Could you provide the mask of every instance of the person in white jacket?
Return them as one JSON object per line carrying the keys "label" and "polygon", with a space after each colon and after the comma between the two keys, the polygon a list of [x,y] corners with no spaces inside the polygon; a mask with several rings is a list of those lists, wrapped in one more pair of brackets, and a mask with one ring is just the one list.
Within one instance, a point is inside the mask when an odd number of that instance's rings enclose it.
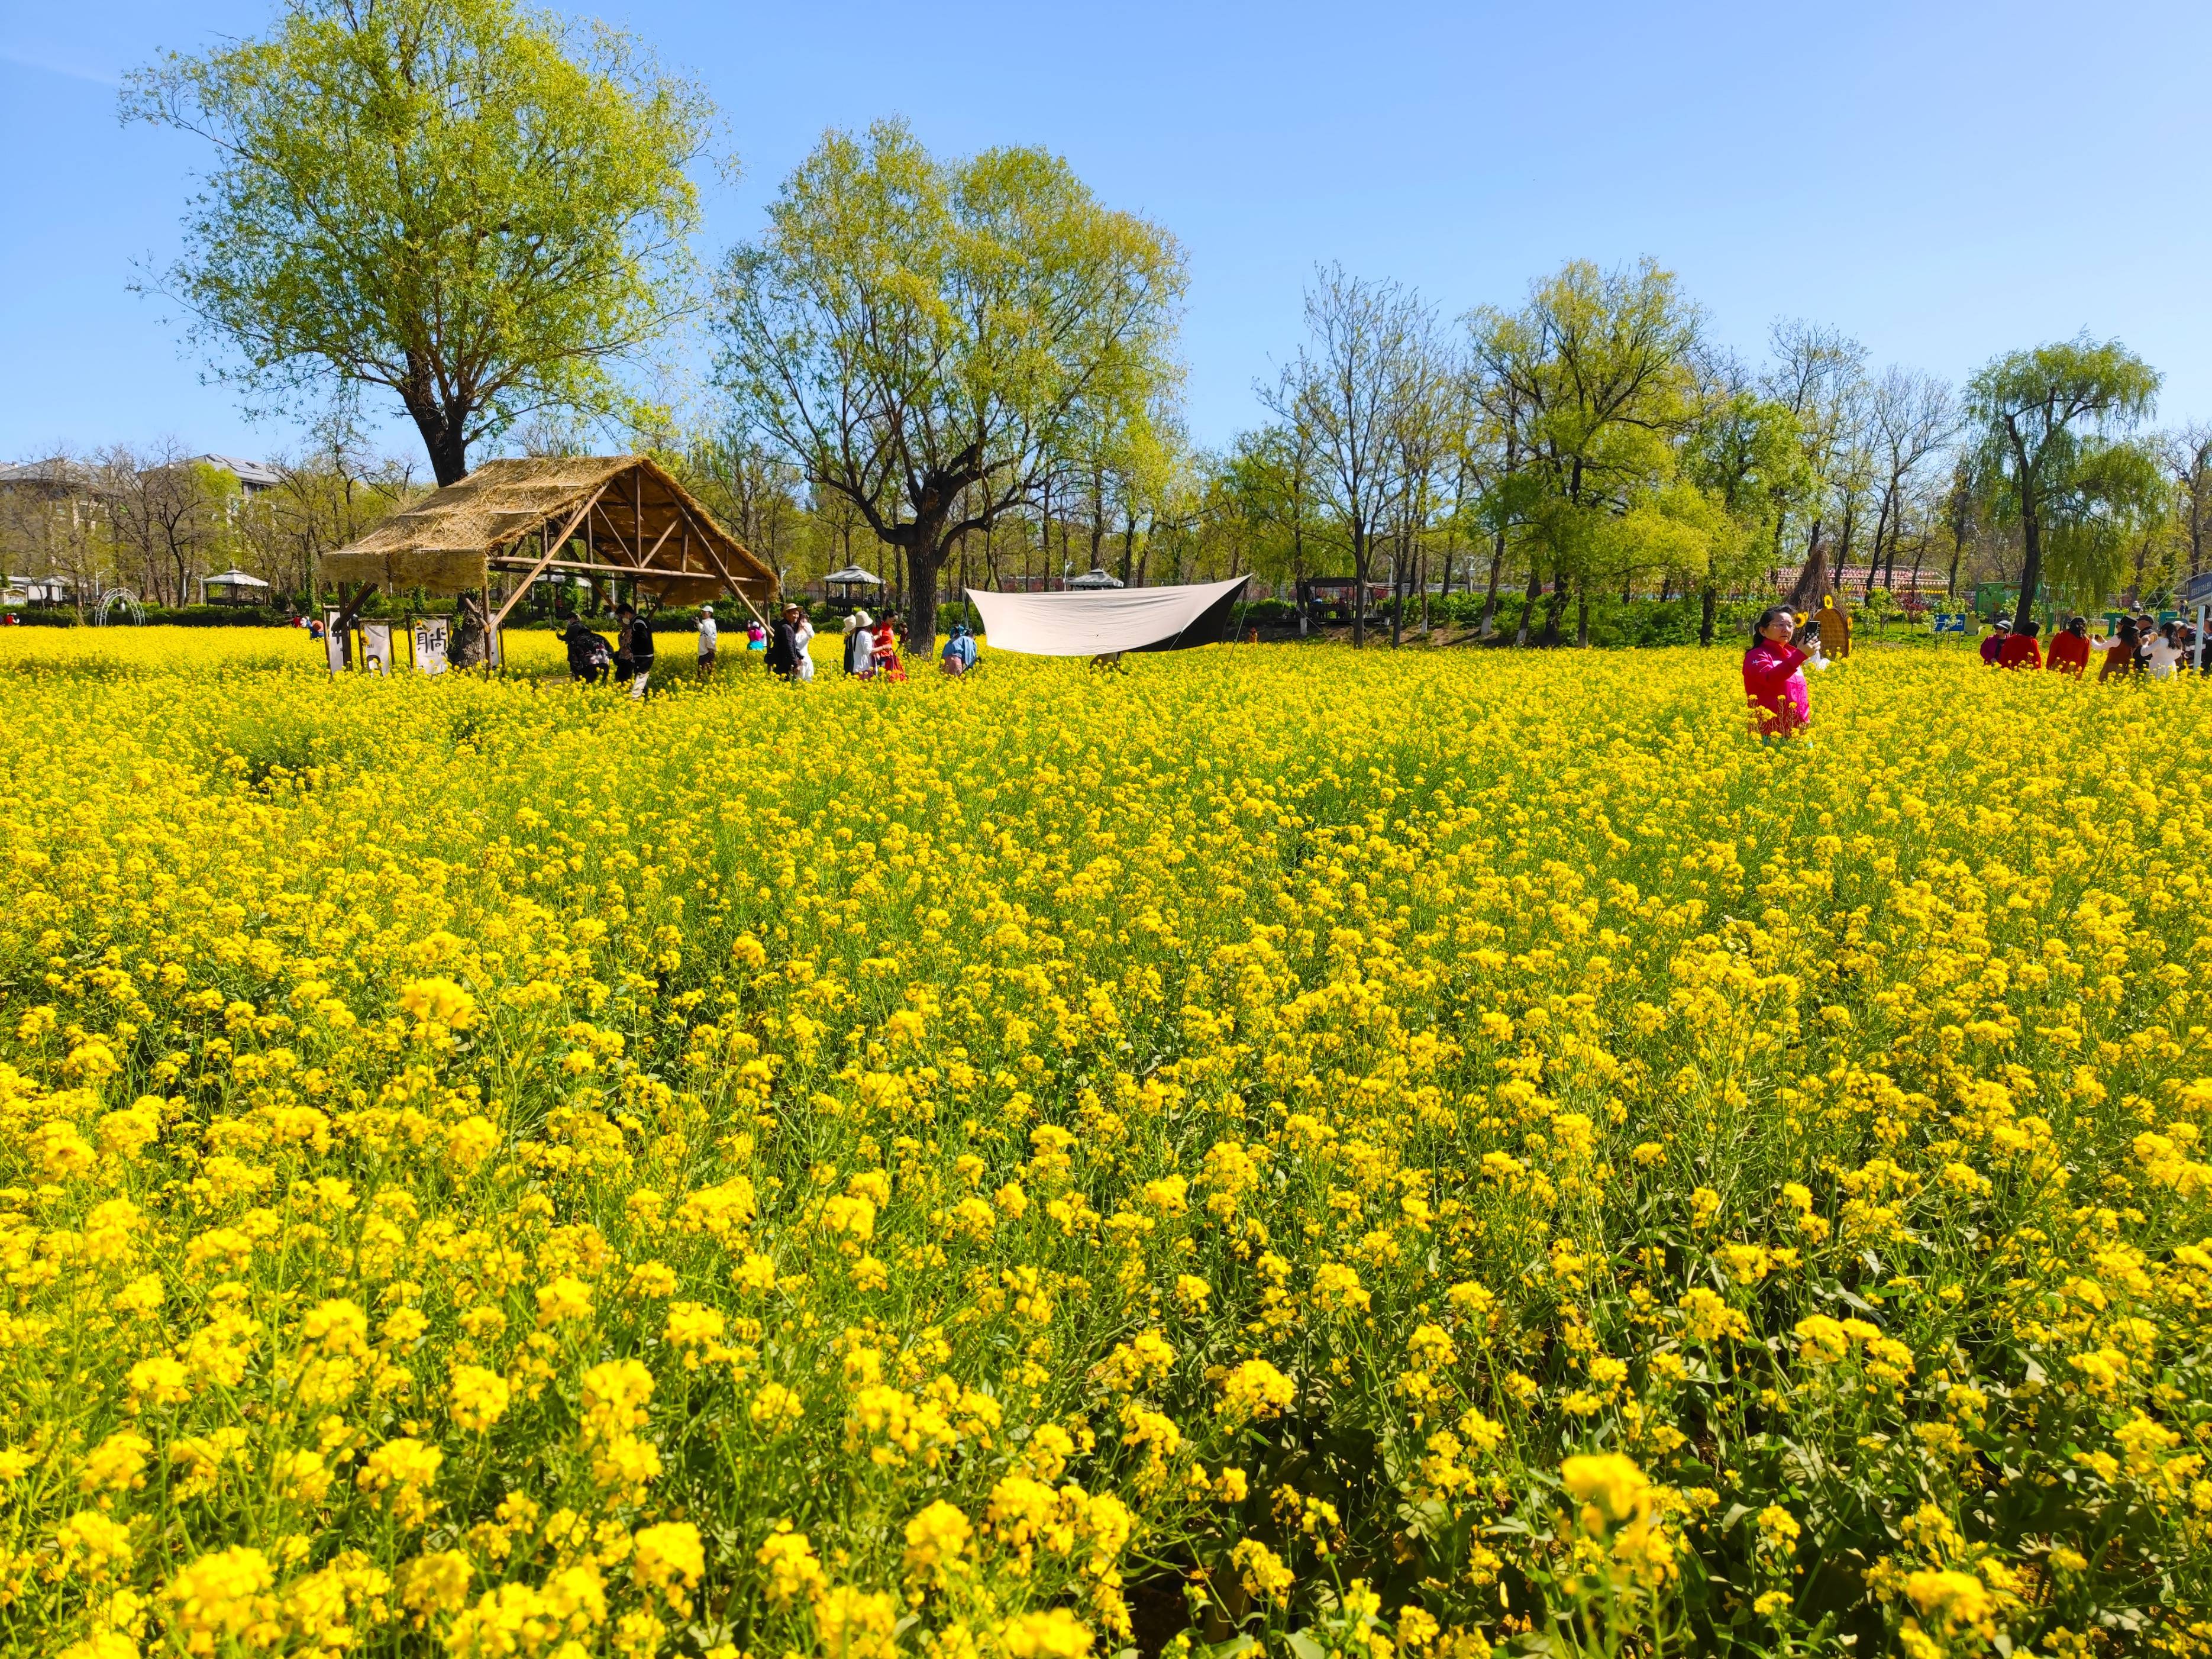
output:
{"label": "person in white jacket", "polygon": [[797,677],[799,681],[811,681],[814,676],[814,665],[809,648],[816,632],[801,606],[787,604],[785,613],[793,625],[794,641],[798,653]]}
{"label": "person in white jacket", "polygon": [[701,606],[697,637],[697,667],[699,677],[703,679],[711,675],[715,665],[719,635],[719,629],[711,604]]}
{"label": "person in white jacket", "polygon": [[2159,626],[2156,633],[2150,636],[2144,655],[2152,678],[2159,680],[2173,678],[2186,653],[2179,640],[2179,629],[2175,623],[2167,623]]}
{"label": "person in white jacket", "polygon": [[873,652],[872,620],[865,611],[856,611],[847,617],[844,624],[845,648],[845,668],[848,674],[858,678],[866,678],[872,673]]}

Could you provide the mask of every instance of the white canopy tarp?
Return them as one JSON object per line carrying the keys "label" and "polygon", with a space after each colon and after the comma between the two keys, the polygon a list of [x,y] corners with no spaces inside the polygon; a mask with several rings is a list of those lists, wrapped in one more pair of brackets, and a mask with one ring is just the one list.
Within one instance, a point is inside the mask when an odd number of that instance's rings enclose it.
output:
{"label": "white canopy tarp", "polygon": [[1211,584],[1040,594],[966,591],[980,616],[985,637],[994,649],[1051,656],[1092,656],[1173,643],[1211,610],[1228,599],[1250,579],[1243,577]]}

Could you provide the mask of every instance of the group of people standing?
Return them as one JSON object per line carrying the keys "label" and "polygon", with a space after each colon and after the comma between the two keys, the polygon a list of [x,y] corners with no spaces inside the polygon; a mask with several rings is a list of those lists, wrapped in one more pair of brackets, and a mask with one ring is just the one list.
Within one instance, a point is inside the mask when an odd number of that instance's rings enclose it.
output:
{"label": "group of people standing", "polygon": [[1983,662],[1997,667],[2039,669],[2083,676],[2093,657],[2100,659],[2099,682],[2135,674],[2161,679],[2172,678],[2191,658],[2196,643],[2193,628],[2177,621],[2160,623],[2145,612],[2122,617],[2112,638],[2092,637],[2086,617],[2073,616],[2051,640],[2047,650],[2039,642],[2039,624],[2032,618],[2016,628],[2000,619],[1980,645]]}
{"label": "group of people standing", "polygon": [[[2081,677],[2094,657],[2101,659],[2098,681],[2133,675],[2169,679],[2191,662],[2197,643],[2194,628],[2179,622],[2159,623],[2146,612],[2122,617],[2112,638],[2092,637],[2086,617],[2071,617],[2045,649],[2038,642],[2039,624],[2031,619],[2017,628],[2000,620],[1980,646],[1981,660],[1995,667],[2052,671]],[[1813,653],[1796,643],[1800,621],[1787,605],[1772,605],[1759,614],[1742,666],[1743,683],[1755,730],[1765,738],[1785,737],[1811,724],[1809,690],[1804,670],[1826,668],[1829,658],[1820,653],[1823,642],[1833,639],[1837,658],[1849,653],[1849,624],[1831,599],[1814,621]]]}
{"label": "group of people standing", "polygon": [[[615,681],[626,686],[634,700],[644,698],[656,659],[652,629],[629,604],[617,606],[614,641],[574,615],[557,618],[572,679],[589,683]],[[812,681],[816,668],[810,647],[817,635],[801,605],[787,602],[772,624],[756,617],[744,632],[747,652],[760,652],[768,671],[789,682]],[[901,655],[902,635],[894,618],[876,619],[859,610],[844,619],[842,667],[847,676],[865,679],[904,681],[908,677]],[[712,677],[720,654],[720,629],[711,605],[702,605],[697,625],[697,672],[702,679]],[[974,668],[977,659],[976,641],[965,624],[957,626],[944,649],[942,666],[947,674],[958,675]]]}
{"label": "group of people standing", "polygon": [[849,677],[864,679],[904,681],[908,677],[900,655],[900,635],[894,618],[872,619],[866,610],[858,610],[848,615],[843,623],[843,672]]}

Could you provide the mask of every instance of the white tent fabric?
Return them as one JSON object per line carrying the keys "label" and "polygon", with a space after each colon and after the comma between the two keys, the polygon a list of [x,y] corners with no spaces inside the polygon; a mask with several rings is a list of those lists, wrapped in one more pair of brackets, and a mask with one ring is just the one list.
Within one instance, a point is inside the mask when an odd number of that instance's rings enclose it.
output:
{"label": "white tent fabric", "polygon": [[1044,594],[1025,594],[966,590],[981,617],[984,635],[994,649],[1051,656],[1088,656],[1135,650],[1174,641],[1209,610],[1245,584],[1247,576],[1211,584]]}

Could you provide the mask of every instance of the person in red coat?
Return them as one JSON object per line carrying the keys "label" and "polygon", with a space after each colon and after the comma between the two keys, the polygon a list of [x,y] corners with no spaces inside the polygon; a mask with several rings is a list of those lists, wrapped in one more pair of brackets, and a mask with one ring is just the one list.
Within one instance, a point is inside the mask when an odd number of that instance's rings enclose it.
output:
{"label": "person in red coat", "polygon": [[1982,640],[1979,648],[1980,659],[1986,665],[1996,665],[2009,633],[2010,623],[1999,619],[1992,624],[1992,631]]}
{"label": "person in red coat", "polygon": [[2001,647],[1996,660],[1997,666],[2008,669],[2020,668],[2039,669],[2043,666],[2041,652],[2036,639],[2039,624],[2030,619],[2011,632]]}
{"label": "person in red coat", "polygon": [[2077,616],[2069,619],[2062,630],[2054,635],[2050,646],[2045,664],[2046,669],[2080,678],[2084,674],[2090,655],[2091,647],[2086,618]]}
{"label": "person in red coat", "polygon": [[1793,614],[1784,606],[1771,606],[1761,614],[1756,625],[1753,642],[1742,661],[1743,683],[1759,736],[1769,738],[1788,735],[1809,725],[1809,692],[1802,670],[1808,655],[1791,643],[1796,624]]}

